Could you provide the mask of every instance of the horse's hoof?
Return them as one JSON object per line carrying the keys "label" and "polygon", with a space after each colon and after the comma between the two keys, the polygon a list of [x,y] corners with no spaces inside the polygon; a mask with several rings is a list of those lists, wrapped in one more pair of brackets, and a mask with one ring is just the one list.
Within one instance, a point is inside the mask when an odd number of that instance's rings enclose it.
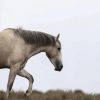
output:
{"label": "horse's hoof", "polygon": [[27,90],[26,93],[27,97],[28,96],[32,93],[31,92]]}

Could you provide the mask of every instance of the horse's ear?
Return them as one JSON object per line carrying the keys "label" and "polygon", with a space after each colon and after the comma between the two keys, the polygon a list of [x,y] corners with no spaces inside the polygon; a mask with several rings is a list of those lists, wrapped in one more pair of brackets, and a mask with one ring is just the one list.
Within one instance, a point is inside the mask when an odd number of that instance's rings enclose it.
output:
{"label": "horse's ear", "polygon": [[56,38],[56,41],[58,41],[60,34],[61,33],[59,33]]}

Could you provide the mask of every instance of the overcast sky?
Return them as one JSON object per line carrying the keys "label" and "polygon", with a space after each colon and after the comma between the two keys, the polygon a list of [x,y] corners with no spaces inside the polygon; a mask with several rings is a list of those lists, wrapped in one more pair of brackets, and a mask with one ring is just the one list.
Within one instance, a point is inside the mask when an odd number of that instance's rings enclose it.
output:
{"label": "overcast sky", "polygon": [[[21,27],[25,29],[27,29],[46,32],[55,36],[59,33],[61,33],[60,40],[62,44],[62,54],[64,67],[62,71],[60,72],[55,72],[53,66],[47,58],[44,53],[39,54],[31,58],[26,65],[25,69],[32,74],[35,80],[33,87],[33,89],[44,91],[46,91],[50,89],[56,89],[71,90],[80,89],[86,92],[93,92],[100,93],[100,1],[98,0],[0,0],[0,30],[2,30],[9,27],[15,27],[13,28]],[[13,89],[16,91],[21,90],[26,90],[28,86],[28,82],[25,78],[17,77],[14,83]],[[4,69],[0,69],[0,90],[6,90],[6,87],[8,78],[9,70]]]}

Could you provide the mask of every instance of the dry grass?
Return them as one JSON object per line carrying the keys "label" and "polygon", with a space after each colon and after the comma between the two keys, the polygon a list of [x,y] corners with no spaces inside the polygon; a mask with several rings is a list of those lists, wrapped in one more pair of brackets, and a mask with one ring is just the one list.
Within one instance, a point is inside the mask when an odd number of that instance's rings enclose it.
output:
{"label": "dry grass", "polygon": [[[32,94],[28,97],[23,93],[25,92],[11,92],[9,97],[8,100],[100,100],[100,95],[98,94],[86,94],[83,92],[79,90],[73,91],[75,92],[70,91],[66,91],[58,90],[54,91],[50,90],[51,91],[46,91],[48,92],[44,93],[37,91],[33,91]],[[0,100],[6,100],[5,96],[5,92],[1,91],[0,94]]]}

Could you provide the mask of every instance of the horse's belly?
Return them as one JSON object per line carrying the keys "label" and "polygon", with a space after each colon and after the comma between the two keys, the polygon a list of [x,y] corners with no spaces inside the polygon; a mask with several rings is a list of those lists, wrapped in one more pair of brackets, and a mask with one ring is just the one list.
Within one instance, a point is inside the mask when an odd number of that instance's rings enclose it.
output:
{"label": "horse's belly", "polygon": [[0,65],[0,69],[7,68],[9,68],[9,66],[4,65]]}

